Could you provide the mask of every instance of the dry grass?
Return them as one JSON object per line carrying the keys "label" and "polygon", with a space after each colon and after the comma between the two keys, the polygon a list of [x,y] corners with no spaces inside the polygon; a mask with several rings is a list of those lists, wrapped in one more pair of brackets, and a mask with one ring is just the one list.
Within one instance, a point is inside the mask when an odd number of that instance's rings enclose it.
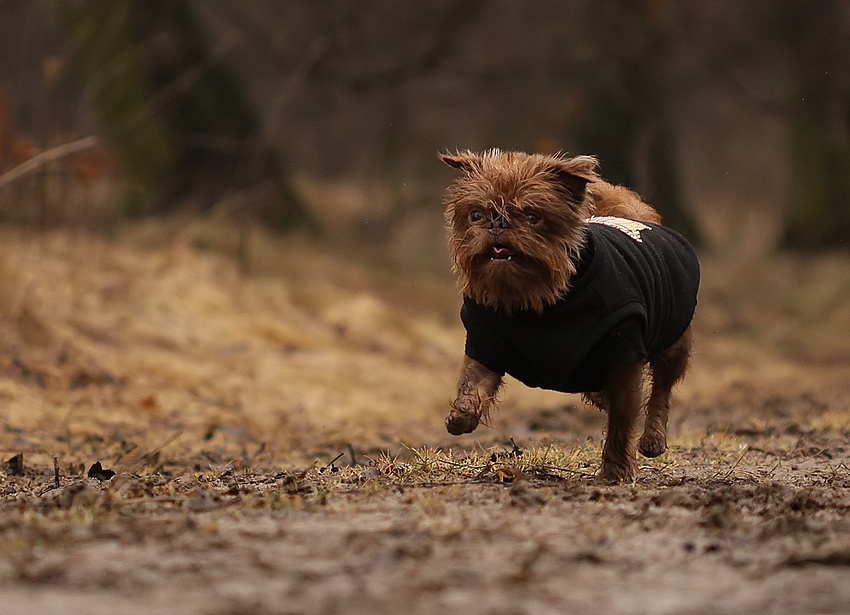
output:
{"label": "dry grass", "polygon": [[[237,453],[250,443],[265,443],[267,455],[304,457],[329,442],[353,441],[368,448],[388,441],[375,426],[386,421],[415,424],[437,418],[451,382],[444,364],[453,361],[458,332],[430,318],[409,322],[358,281],[366,277],[364,270],[340,260],[331,264],[326,256],[297,241],[290,251],[277,245],[285,277],[263,274],[244,280],[227,254],[192,249],[192,241],[162,246],[151,238],[168,229],[137,229],[119,244],[92,237],[71,237],[58,233],[33,238],[7,231],[3,244],[3,348],[6,359],[4,384],[10,424],[24,431],[63,424],[71,435],[124,433],[125,437],[144,437],[150,447],[180,428],[184,434],[173,444],[188,456],[219,447],[224,455]],[[33,397],[39,400],[40,412],[32,412]],[[5,441],[0,448],[13,450],[20,447]],[[73,403],[54,403],[58,396]]]}

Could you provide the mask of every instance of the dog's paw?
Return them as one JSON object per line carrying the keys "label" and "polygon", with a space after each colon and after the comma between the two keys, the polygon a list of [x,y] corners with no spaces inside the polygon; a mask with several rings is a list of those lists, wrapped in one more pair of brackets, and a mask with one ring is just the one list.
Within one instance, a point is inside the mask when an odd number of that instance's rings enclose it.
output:
{"label": "dog's paw", "polygon": [[597,481],[604,484],[617,484],[621,483],[632,482],[636,479],[638,470],[636,462],[622,464],[608,463],[604,462],[596,479]]}
{"label": "dog's paw", "polygon": [[469,412],[459,412],[453,411],[445,420],[447,431],[452,435],[461,435],[466,433],[470,433],[476,429],[479,423],[479,418],[475,413]]}
{"label": "dog's paw", "polygon": [[638,443],[638,449],[643,456],[649,458],[654,458],[659,456],[665,452],[667,448],[666,439],[663,434],[650,434],[644,433]]}
{"label": "dog's paw", "polygon": [[446,427],[449,433],[453,435],[460,435],[474,431],[479,426],[482,408],[480,400],[474,396],[461,394],[451,405],[451,410],[445,421]]}

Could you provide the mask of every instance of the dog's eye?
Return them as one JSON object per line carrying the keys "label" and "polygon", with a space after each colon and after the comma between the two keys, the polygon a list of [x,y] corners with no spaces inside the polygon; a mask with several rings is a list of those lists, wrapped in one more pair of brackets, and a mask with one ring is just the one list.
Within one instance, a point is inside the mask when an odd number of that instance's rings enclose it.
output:
{"label": "dog's eye", "polygon": [[469,218],[471,222],[479,222],[483,220],[484,216],[481,211],[477,210],[473,210],[469,215]]}
{"label": "dog's eye", "polygon": [[532,225],[536,225],[542,222],[542,218],[534,213],[530,212],[525,212],[524,216],[527,222]]}

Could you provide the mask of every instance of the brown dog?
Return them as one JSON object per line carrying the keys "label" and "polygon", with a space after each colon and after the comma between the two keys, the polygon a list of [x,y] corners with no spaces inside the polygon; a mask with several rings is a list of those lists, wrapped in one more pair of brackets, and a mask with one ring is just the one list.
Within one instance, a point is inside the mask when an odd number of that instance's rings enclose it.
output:
{"label": "brown dog", "polygon": [[464,173],[447,189],[445,218],[453,264],[465,298],[461,315],[467,331],[466,349],[456,396],[445,424],[452,435],[471,432],[488,417],[506,372],[530,386],[584,394],[587,400],[608,412],[608,425],[600,476],[610,482],[635,479],[637,471],[634,436],[643,401],[642,388],[644,366],[648,364],[653,375],[644,428],[638,447],[643,456],[654,457],[664,452],[671,390],[686,372],[691,346],[690,324],[696,304],[700,268],[692,248],[680,235],[660,225],[660,216],[633,191],[601,181],[596,172],[597,160],[587,156],[571,158],[492,150],[479,154],[468,152],[440,155],[441,160]]}

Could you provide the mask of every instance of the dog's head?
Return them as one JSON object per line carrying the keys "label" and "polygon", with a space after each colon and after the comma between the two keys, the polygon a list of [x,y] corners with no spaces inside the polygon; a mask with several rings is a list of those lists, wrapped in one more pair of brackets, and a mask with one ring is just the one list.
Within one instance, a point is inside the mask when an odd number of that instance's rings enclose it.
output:
{"label": "dog's head", "polygon": [[463,172],[448,188],[445,198],[445,220],[454,268],[463,292],[479,303],[511,313],[526,309],[537,311],[554,302],[566,291],[585,237],[585,219],[592,214],[592,205],[585,189],[586,185],[597,180],[595,159],[586,155],[572,158],[491,150],[483,153],[462,152],[440,155],[440,159]]}

